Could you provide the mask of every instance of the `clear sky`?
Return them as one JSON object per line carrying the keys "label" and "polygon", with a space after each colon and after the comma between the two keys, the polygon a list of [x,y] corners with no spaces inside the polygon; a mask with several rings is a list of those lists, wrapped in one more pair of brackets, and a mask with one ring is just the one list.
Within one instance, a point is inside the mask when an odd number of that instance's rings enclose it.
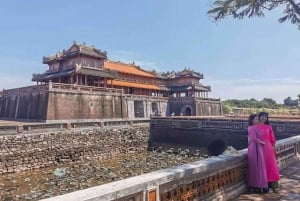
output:
{"label": "clear sky", "polygon": [[94,45],[99,49],[107,51],[109,59],[136,63],[149,70],[168,71],[178,71],[188,67],[204,74],[205,79],[201,82],[212,87],[211,97],[219,97],[223,99],[236,98],[240,99],[251,98],[261,99],[265,97],[274,99],[279,102],[289,96],[295,99],[300,92],[300,69],[298,64],[300,49],[300,32],[297,27],[288,23],[283,24],[277,23],[282,10],[269,13],[263,18],[254,18],[242,20],[227,19],[216,23],[206,14],[211,5],[210,0],[111,0],[56,0],[47,1],[35,0],[9,0],[0,2],[0,88],[12,88],[35,84],[30,81],[33,73],[43,73],[48,67],[42,63],[42,57],[53,54],[64,49],[68,49],[75,39],[79,44],[85,42],[89,45]]}

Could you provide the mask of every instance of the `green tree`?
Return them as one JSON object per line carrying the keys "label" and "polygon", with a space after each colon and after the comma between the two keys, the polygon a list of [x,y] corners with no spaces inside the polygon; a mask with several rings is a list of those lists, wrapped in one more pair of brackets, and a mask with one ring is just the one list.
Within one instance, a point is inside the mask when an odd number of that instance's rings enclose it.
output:
{"label": "green tree", "polygon": [[276,101],[271,98],[265,98],[261,101],[265,103],[266,103],[267,107],[274,109],[278,107]]}
{"label": "green tree", "polygon": [[222,106],[223,112],[224,114],[228,114],[232,111],[232,107],[230,105],[226,104],[223,103]]}
{"label": "green tree", "polygon": [[276,103],[276,101],[270,98],[265,98],[261,101],[260,101],[253,99],[248,100],[248,99],[243,100],[231,99],[224,101],[223,102],[223,103],[228,105],[232,107],[245,108],[269,108],[273,109],[281,107],[280,106],[280,105]]}
{"label": "green tree", "polygon": [[286,97],[288,98],[284,99],[284,105],[287,106],[298,106],[298,100],[294,100],[290,97]]}
{"label": "green tree", "polygon": [[242,19],[245,17],[252,17],[256,16],[260,17],[264,16],[264,11],[270,11],[276,8],[283,8],[283,16],[279,20],[280,23],[287,21],[289,21],[293,24],[296,24],[300,30],[300,0],[214,0],[213,8],[207,12],[217,20],[222,19],[228,16],[232,16],[233,18]]}

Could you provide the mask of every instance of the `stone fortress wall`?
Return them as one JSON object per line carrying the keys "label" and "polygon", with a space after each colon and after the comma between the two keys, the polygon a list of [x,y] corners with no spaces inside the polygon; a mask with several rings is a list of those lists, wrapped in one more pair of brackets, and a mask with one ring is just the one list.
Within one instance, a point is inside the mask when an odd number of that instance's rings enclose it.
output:
{"label": "stone fortress wall", "polygon": [[60,163],[64,163],[89,158],[109,159],[117,156],[121,154],[132,153],[145,150],[148,146],[149,132],[149,127],[147,126],[112,128],[95,128],[58,131],[29,134],[0,135],[0,174],[4,174],[9,173],[26,170],[36,169],[51,166]]}
{"label": "stone fortress wall", "polygon": [[127,95],[122,93],[122,90],[116,89],[105,89],[100,87],[78,86],[51,83],[42,85],[6,90],[4,95],[0,99],[0,118],[13,120],[42,121],[67,120],[78,119],[84,120],[89,119],[99,119],[132,118],[141,118],[143,117],[150,118],[153,105],[160,110],[161,114],[165,116],[167,108],[167,99],[162,97],[152,97],[133,95]]}
{"label": "stone fortress wall", "polygon": [[7,90],[4,91],[4,95],[0,98],[0,119],[36,121],[45,121],[81,119],[82,120],[90,119],[125,118],[148,118],[153,115],[153,111],[159,111],[156,115],[165,116],[170,116],[173,112],[177,117],[184,113],[187,108],[194,110],[191,115],[204,115],[213,116],[222,114],[221,103],[219,99],[188,97],[181,101],[166,97],[137,95],[129,94],[123,94],[121,89],[115,89],[86,86],[78,86],[66,84],[48,83],[50,84],[39,85]]}

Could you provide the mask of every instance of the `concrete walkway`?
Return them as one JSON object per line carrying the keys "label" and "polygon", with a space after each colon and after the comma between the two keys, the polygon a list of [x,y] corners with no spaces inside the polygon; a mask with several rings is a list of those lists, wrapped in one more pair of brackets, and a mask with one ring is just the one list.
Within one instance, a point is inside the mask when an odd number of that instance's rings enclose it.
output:
{"label": "concrete walkway", "polygon": [[300,160],[297,161],[292,164],[291,164],[280,172],[281,177],[280,178],[279,185],[280,183],[280,188],[279,193],[273,193],[271,190],[269,193],[265,194],[248,194],[246,193],[239,196],[240,197],[235,200],[238,201],[275,201],[279,200],[281,201],[296,200],[300,200]]}

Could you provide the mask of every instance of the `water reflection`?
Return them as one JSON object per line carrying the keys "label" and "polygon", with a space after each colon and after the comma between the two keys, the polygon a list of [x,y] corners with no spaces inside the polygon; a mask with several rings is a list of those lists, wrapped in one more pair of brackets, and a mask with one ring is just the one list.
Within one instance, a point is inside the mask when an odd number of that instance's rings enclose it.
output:
{"label": "water reflection", "polygon": [[54,172],[53,173],[55,176],[60,177],[64,176],[66,172],[65,170],[67,169],[63,168],[56,168]]}

